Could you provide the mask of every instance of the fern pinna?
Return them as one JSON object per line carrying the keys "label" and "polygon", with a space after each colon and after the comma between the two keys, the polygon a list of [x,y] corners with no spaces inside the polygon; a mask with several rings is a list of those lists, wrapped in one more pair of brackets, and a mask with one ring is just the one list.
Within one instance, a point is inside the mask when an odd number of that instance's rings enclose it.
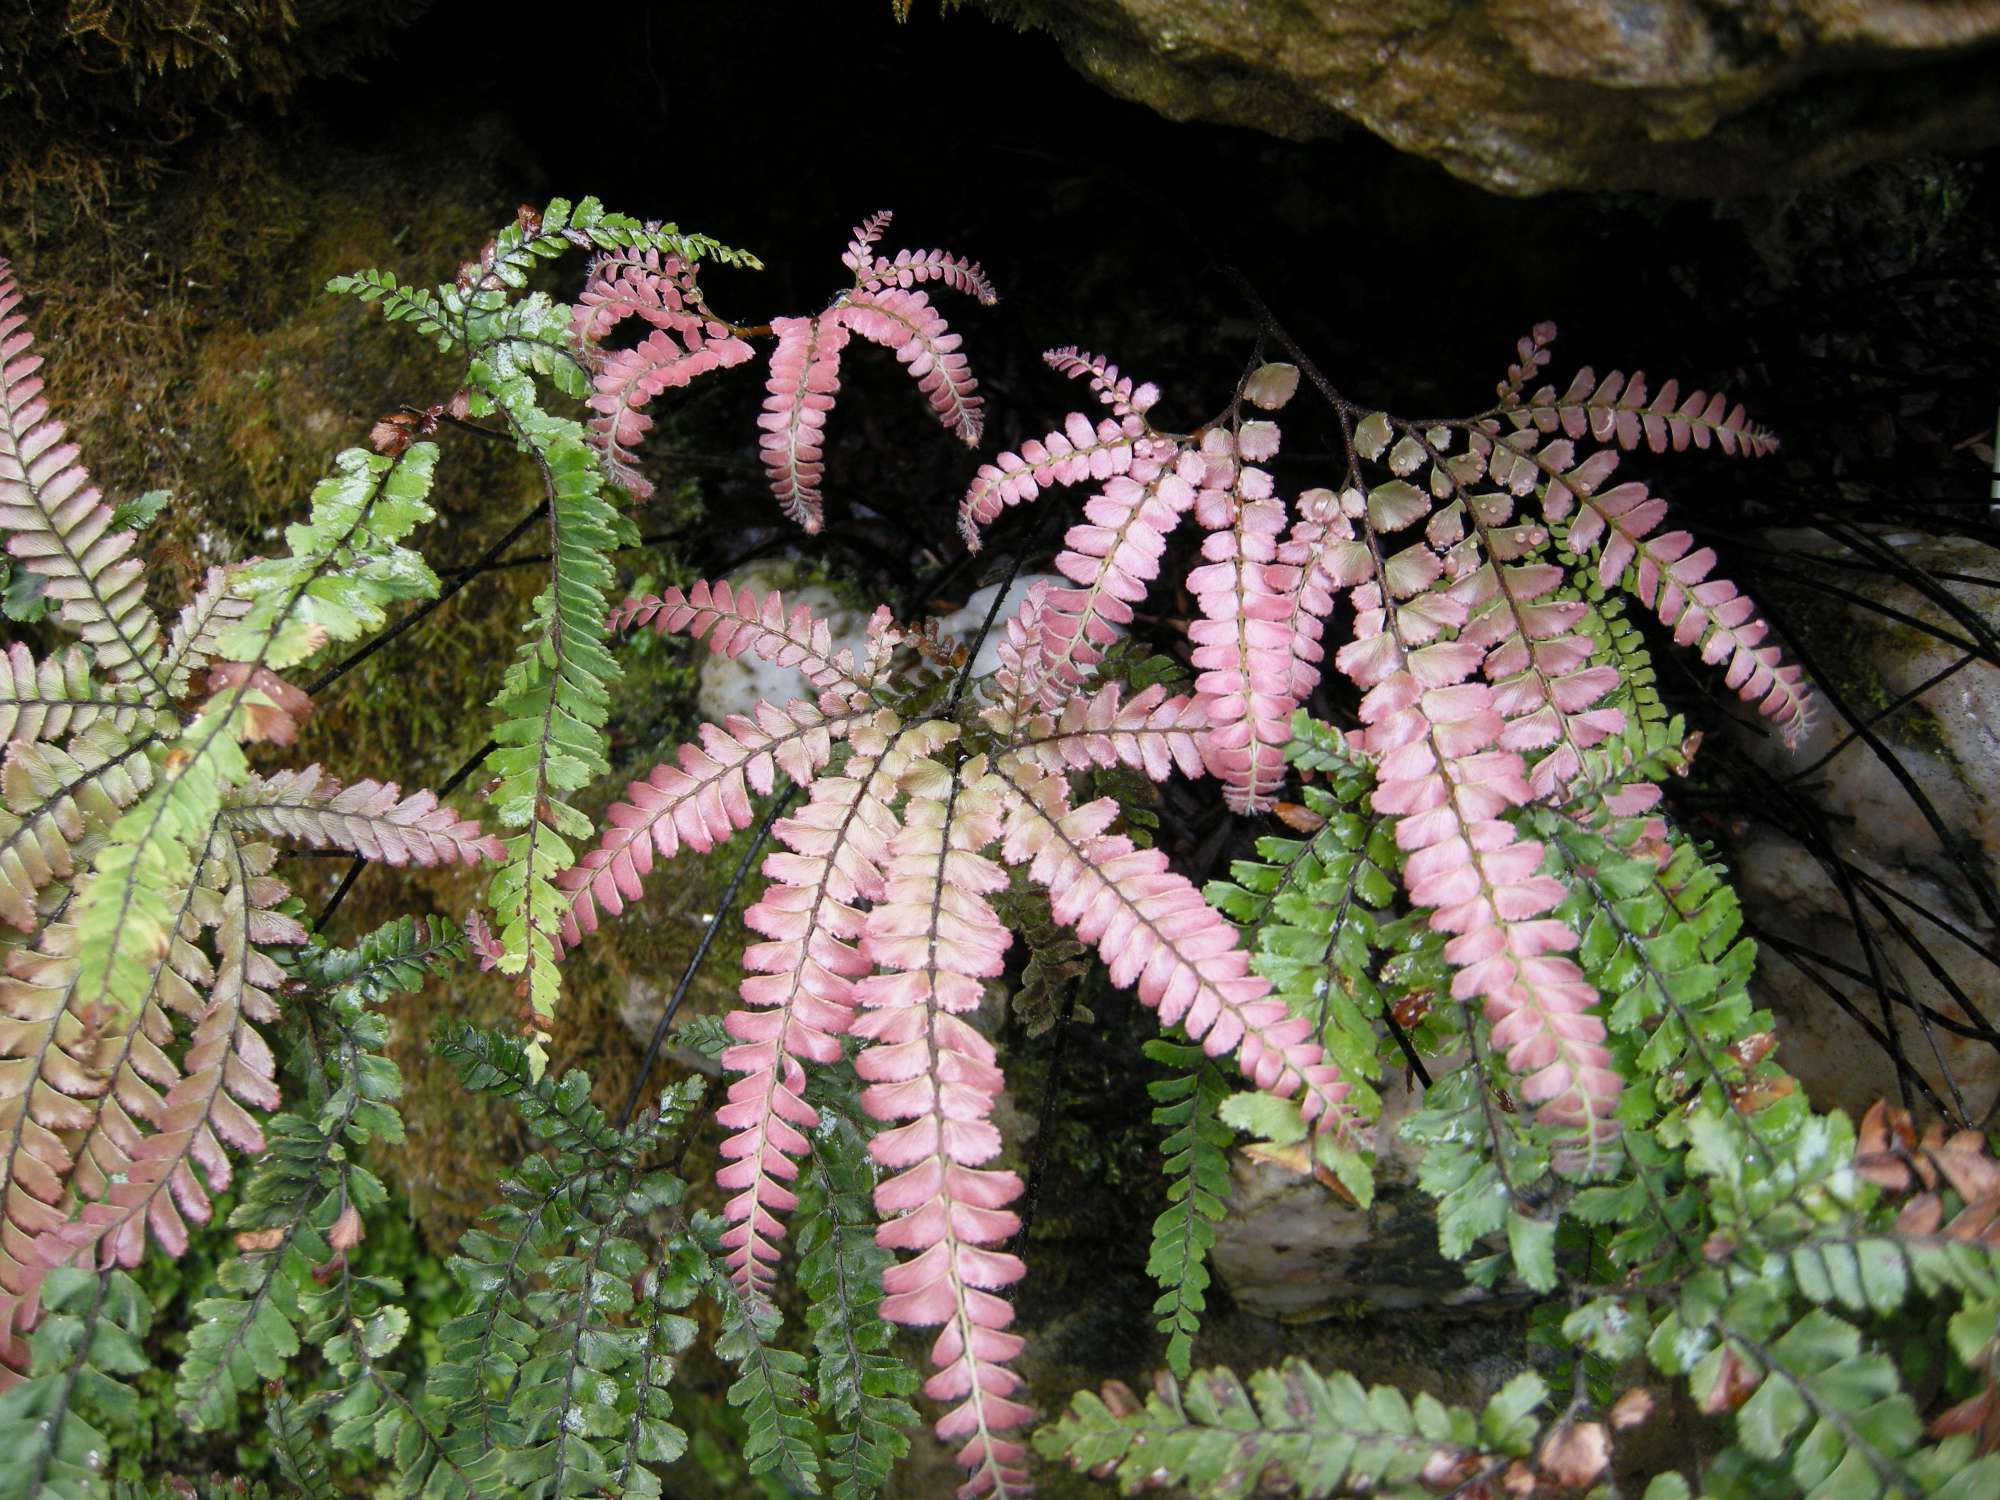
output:
{"label": "fern pinna", "polygon": [[397,863],[479,862],[499,856],[499,844],[426,793],[365,781],[344,787],[317,767],[263,775],[250,769],[246,743],[290,743],[312,702],[279,675],[381,623],[384,604],[436,588],[430,571],[402,540],[432,513],[424,502],[436,449],[420,443],[394,458],[349,450],[315,491],[312,517],[288,531],[289,555],[212,573],[166,629],[148,604],[133,530],[116,522],[43,399],[39,367],[9,268],[0,261],[0,520],[12,558],[39,576],[56,624],[81,640],[38,663],[22,645],[10,647],[0,788],[0,914],[27,935],[7,940],[0,996],[0,1362],[19,1370],[45,1280],[58,1268],[133,1266],[151,1240],[176,1255],[232,1177],[231,1154],[262,1152],[267,1138],[252,1112],[276,1106],[273,1054],[258,1029],[277,1019],[283,974],[273,952],[306,936],[274,868],[283,848],[348,849]]}

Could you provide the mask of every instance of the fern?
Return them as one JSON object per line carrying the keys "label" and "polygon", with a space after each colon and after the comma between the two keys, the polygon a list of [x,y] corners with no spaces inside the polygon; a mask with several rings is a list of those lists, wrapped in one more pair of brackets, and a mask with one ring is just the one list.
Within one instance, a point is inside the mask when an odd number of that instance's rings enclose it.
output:
{"label": "fern", "polygon": [[1477,1413],[1420,1396],[1413,1404],[1391,1387],[1364,1388],[1350,1376],[1323,1377],[1296,1359],[1253,1375],[1247,1387],[1225,1368],[1203,1371],[1185,1384],[1164,1375],[1142,1406],[1130,1391],[1113,1385],[1103,1397],[1081,1392],[1061,1420],[1042,1430],[1036,1444],[1046,1455],[1115,1474],[1127,1495],[1161,1483],[1187,1483],[1207,1497],[1246,1497],[1274,1482],[1308,1494],[1361,1493],[1413,1498],[1493,1482],[1512,1469],[1529,1488],[1537,1478],[1527,1462],[1536,1428],[1531,1414],[1546,1398],[1546,1386],[1533,1374],[1518,1375]]}
{"label": "fern", "polygon": [[1160,1315],[1159,1330],[1168,1336],[1166,1360],[1173,1373],[1185,1379],[1191,1368],[1192,1345],[1206,1306],[1205,1293],[1210,1280],[1206,1265],[1224,1209],[1228,1188],[1227,1150],[1234,1134],[1221,1120],[1221,1106],[1229,1091],[1223,1075],[1196,1047],[1160,1040],[1146,1043],[1143,1050],[1150,1059],[1176,1070],[1174,1077],[1149,1084],[1149,1092],[1159,1103],[1153,1112],[1153,1123],[1172,1128],[1160,1143],[1168,1175],[1167,1208],[1155,1221],[1147,1270],[1164,1289],[1153,1310]]}
{"label": "fern", "polygon": [[305,1046],[309,1112],[283,1111],[265,1123],[266,1152],[245,1182],[230,1220],[240,1254],[217,1268],[221,1296],[201,1301],[175,1387],[180,1414],[196,1430],[221,1428],[231,1416],[235,1398],[257,1380],[282,1380],[299,1350],[301,1329],[328,1279],[343,1268],[361,1239],[365,1218],[387,1196],[379,1180],[356,1158],[369,1143],[401,1141],[400,1074],[384,1053],[389,1026],[372,1008],[395,994],[417,990],[432,970],[464,960],[464,945],[447,924],[403,918],[372,932],[350,950],[306,949],[295,960],[300,981],[319,992]]}
{"label": "fern", "polygon": [[140,1346],[153,1316],[149,1301],[127,1274],[115,1270],[97,1273],[74,1267],[51,1268],[41,1288],[44,1317],[32,1340],[33,1354],[24,1379],[0,1394],[0,1481],[9,1493],[29,1497],[48,1495],[60,1500],[95,1500],[109,1451],[102,1427],[120,1421],[137,1399],[117,1377],[135,1375],[149,1366]]}
{"label": "fern", "polygon": [[848,1500],[876,1493],[909,1447],[907,1432],[918,1419],[907,1399],[916,1389],[918,1378],[890,1348],[892,1330],[880,1314],[882,1273],[894,1259],[874,1242],[871,1199],[877,1176],[868,1158],[866,1123],[850,1081],[829,1070],[816,1077],[813,1101],[823,1120],[813,1138],[800,1190],[799,1282],[811,1302],[806,1317],[818,1355],[814,1373],[817,1403],[838,1426],[826,1441],[826,1467],[836,1496]]}
{"label": "fern", "polygon": [[[0,910],[36,935],[10,953],[0,992],[0,1183],[7,1227],[0,1266],[0,1356],[35,1322],[39,1287],[54,1267],[136,1265],[149,1238],[176,1255],[231,1178],[230,1152],[260,1153],[266,1141],[252,1113],[278,1104],[271,1053],[256,1029],[275,1020],[282,973],[271,952],[305,939],[273,870],[271,834],[423,863],[490,859],[497,846],[423,794],[386,808],[363,783],[347,793],[315,768],[291,783],[287,815],[258,800],[272,785],[250,774],[245,742],[291,743],[312,703],[277,673],[381,623],[385,605],[435,589],[435,579],[402,540],[431,514],[425,500],[436,450],[418,443],[394,459],[349,451],[317,490],[309,519],[289,529],[290,554],[212,575],[167,632],[145,606],[129,528],[147,518],[144,505],[115,512],[100,501],[43,400],[11,275],[0,265],[0,385],[0,514],[16,556],[41,577],[88,658],[63,656],[61,685],[11,652],[13,696],[6,711],[18,728],[35,721],[6,751]],[[311,820],[328,803],[351,815],[335,826]]]}
{"label": "fern", "polygon": [[740,1375],[727,1394],[731,1404],[741,1408],[748,1434],[741,1454],[754,1473],[775,1473],[798,1492],[820,1494],[819,1465],[812,1441],[813,1424],[806,1415],[805,1357],[771,1343],[778,1319],[770,1305],[742,1294],[714,1252],[718,1244],[711,1224],[697,1223],[695,1239],[683,1248],[703,1271],[705,1288],[718,1305],[722,1323],[714,1352],[738,1366]]}

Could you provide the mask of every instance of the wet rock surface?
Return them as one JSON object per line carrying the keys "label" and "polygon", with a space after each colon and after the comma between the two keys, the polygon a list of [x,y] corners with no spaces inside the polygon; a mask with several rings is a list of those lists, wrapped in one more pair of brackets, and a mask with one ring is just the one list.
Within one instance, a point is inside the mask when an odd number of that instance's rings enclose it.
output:
{"label": "wet rock surface", "polygon": [[1172,119],[1242,125],[1300,141],[1339,133],[1348,121],[1496,192],[1534,193],[1563,188],[1643,188],[1702,197],[1784,189],[1914,148],[2000,139],[2000,5],[1985,2],[1860,4],[1847,0],[1776,0],[1724,7],[1683,0],[1606,4],[1596,0],[1418,0],[1309,0],[1248,4],[1209,0],[1040,0],[1024,13],[1056,34],[1070,63],[1117,95],[1145,103]]}

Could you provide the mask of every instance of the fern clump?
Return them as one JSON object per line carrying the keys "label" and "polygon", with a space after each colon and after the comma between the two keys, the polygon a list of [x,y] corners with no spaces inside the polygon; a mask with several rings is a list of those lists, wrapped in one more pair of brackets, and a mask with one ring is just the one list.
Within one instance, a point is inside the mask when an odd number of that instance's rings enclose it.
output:
{"label": "fern clump", "polygon": [[[1985,1146],[1880,1107],[1860,1125],[1814,1112],[1778,1066],[1726,872],[1669,820],[1661,790],[1699,746],[1659,697],[1635,603],[1789,739],[1806,723],[1808,696],[1754,611],[1626,463],[1637,449],[1767,454],[1775,441],[1721,397],[1616,374],[1536,387],[1554,330],[1536,329],[1483,412],[1416,424],[1343,398],[1275,326],[1223,412],[1182,432],[1162,422],[1160,390],[1074,348],[1048,355],[1097,407],[979,468],[958,512],[966,541],[1058,484],[1094,484],[1046,580],[993,610],[998,665],[879,608],[857,646],[781,595],[708,580],[608,605],[657,397],[772,348],[758,445],[779,506],[808,532],[822,520],[823,430],[854,335],[894,351],[943,427],[976,443],[981,398],[928,287],[994,299],[980,268],[946,252],[879,251],[887,214],[863,222],[843,257],[853,280],[816,314],[738,325],[713,310],[702,276],[750,256],[583,200],[523,211],[448,282],[426,290],[368,270],[332,283],[413,327],[455,361],[448,398],[390,414],[336,462],[280,556],[216,570],[170,625],[148,607],[134,538],[158,504],[105,505],[46,409],[14,288],[0,263],[0,528],[65,649],[0,655],[0,915],[17,928],[0,975],[1,1474],[25,1495],[94,1496],[153,1310],[126,1272],[151,1242],[176,1255],[233,1181],[235,1251],[200,1304],[174,1394],[189,1427],[218,1431],[261,1384],[277,1469],[306,1494],[334,1494],[331,1450],[425,1497],[652,1495],[686,1446],[670,1385],[708,1303],[751,1470],[802,1493],[876,1494],[907,1449],[921,1391],[974,1496],[1029,1492],[1022,1338],[1012,1327],[1024,1188],[995,1122],[1006,1080],[982,1012],[1021,931],[1026,1027],[1073,1012],[1092,950],[1167,1031],[1146,1043],[1167,1181],[1148,1256],[1167,1373],[1144,1402],[1113,1381],[1040,1431],[1038,1449],[1137,1489],[1181,1482],[1203,1494],[1567,1493],[1598,1486],[1654,1399],[1615,1373],[1643,1357],[1732,1427],[1702,1492],[1982,1495],[1996,1484],[1999,1172]],[[1288,1363],[1245,1380],[1194,1365],[1236,1130],[1368,1205],[1382,1084],[1402,1068],[1422,1091],[1403,1124],[1448,1257],[1551,1298],[1540,1328],[1565,1350],[1566,1404],[1535,1371],[1465,1409]],[[253,764],[297,739],[313,699],[286,678],[439,589],[416,547],[445,429],[511,441],[541,479],[549,574],[492,704],[492,838],[426,793]],[[735,1011],[695,1033],[727,1083],[687,1077],[614,1124],[590,1101],[588,1077],[543,1072],[564,955],[641,896],[657,862],[758,825],[770,839]],[[366,1153],[400,1136],[401,1077],[384,1053],[395,996],[473,955],[519,983],[520,1035],[450,1024],[434,1042],[468,1088],[508,1099],[536,1142],[449,1264],[461,1296],[425,1368],[399,1281],[365,1268],[366,1220],[387,1198]],[[707,725],[628,789],[595,830],[576,802],[605,769],[618,637],[644,627],[798,671],[797,693]],[[301,847],[394,862],[500,865],[467,929],[405,917],[340,950],[309,928],[274,869]],[[1228,808],[1283,821],[1204,894],[1155,846],[1157,783],[1212,776]],[[1945,1397],[1930,1417],[1900,1369],[1915,1298],[1952,1308]],[[1305,389],[1339,458],[1320,484],[1280,493],[1278,416]],[[723,1136],[717,1216],[692,1209],[679,1161],[709,1103]],[[1130,636],[1161,581],[1193,601],[1185,666]],[[574,247],[593,254],[574,305],[552,300],[535,273]],[[788,1239],[805,1305],[803,1340],[786,1334],[776,1294]],[[898,1327],[932,1329],[927,1378],[897,1356]],[[281,1102],[275,1039],[300,1085]],[[1649,1500],[1694,1493],[1667,1473]]]}

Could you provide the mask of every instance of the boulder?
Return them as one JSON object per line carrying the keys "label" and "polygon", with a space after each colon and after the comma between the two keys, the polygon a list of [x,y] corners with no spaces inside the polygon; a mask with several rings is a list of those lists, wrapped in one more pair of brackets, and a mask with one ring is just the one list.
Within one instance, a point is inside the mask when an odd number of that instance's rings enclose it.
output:
{"label": "boulder", "polygon": [[1938,1102],[1973,1125],[1985,1125],[2000,1104],[2000,1047],[1977,1034],[2000,1025],[2000,925],[1993,920],[2000,883],[2000,671],[1975,635],[2000,629],[2000,549],[1961,537],[1886,538],[1899,561],[1930,575],[1927,581],[1832,548],[1822,534],[1787,534],[1778,538],[1802,578],[1842,590],[1845,596],[1796,584],[1760,592],[1823,688],[1817,722],[1796,753],[1763,739],[1744,747],[1767,778],[1759,794],[1769,814],[1739,819],[1724,831],[1744,913],[1761,937],[1756,993],[1777,1017],[1782,1061],[1818,1105],[1859,1113],[1877,1097],[1897,1098],[1899,1077],[1884,1039],[1890,1034],[1933,1098],[1912,1082],[1922,1112],[1936,1114]]}
{"label": "boulder", "polygon": [[1052,30],[1070,63],[1113,93],[1148,105],[1169,118],[1245,126],[1299,141],[1337,134],[1350,121],[1491,191],[1526,195],[1558,189],[1642,189],[1700,197],[1781,190],[1933,144],[1965,149],[2000,139],[2000,4],[1993,0],[1758,0],[1724,7],[1696,0],[1260,0],[1037,0],[982,3]]}

